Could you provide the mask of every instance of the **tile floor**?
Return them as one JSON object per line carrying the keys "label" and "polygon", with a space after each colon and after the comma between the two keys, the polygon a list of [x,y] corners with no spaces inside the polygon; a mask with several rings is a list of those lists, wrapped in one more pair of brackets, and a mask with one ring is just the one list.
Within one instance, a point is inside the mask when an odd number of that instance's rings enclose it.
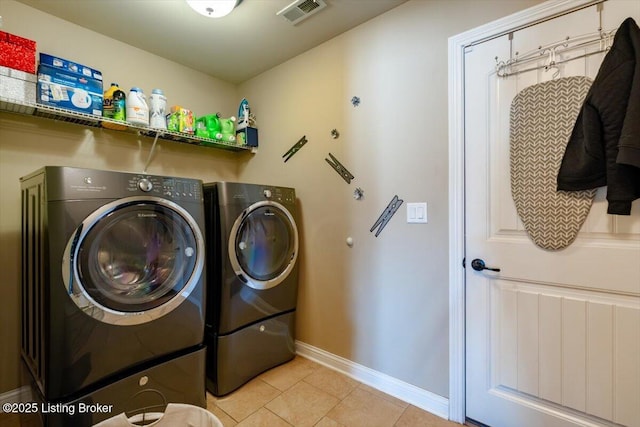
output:
{"label": "tile floor", "polygon": [[[207,408],[219,418],[225,427],[287,427],[291,426],[342,427],[460,427],[460,425],[443,419],[300,356],[296,356],[292,361],[270,370],[264,373],[229,395],[219,398],[207,393]],[[19,418],[10,414],[0,413],[0,427],[19,427]]]}
{"label": "tile floor", "polygon": [[297,355],[292,361],[266,372],[227,396],[220,398],[207,394],[207,408],[219,418],[225,427],[271,427],[304,426],[329,427],[343,426],[349,427],[455,427],[460,425],[448,421],[365,385],[337,372]]}

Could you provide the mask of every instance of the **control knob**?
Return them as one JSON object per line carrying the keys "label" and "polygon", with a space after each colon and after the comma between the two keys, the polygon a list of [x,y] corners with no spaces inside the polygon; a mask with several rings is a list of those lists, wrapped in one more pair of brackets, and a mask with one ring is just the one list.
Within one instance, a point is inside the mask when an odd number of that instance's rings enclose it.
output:
{"label": "control knob", "polygon": [[153,186],[153,184],[148,179],[144,178],[143,178],[139,180],[138,185],[138,186],[141,191],[148,192],[152,190]]}
{"label": "control knob", "polygon": [[267,189],[266,188],[263,192],[263,193],[266,198],[270,198],[272,197],[272,193],[271,190]]}

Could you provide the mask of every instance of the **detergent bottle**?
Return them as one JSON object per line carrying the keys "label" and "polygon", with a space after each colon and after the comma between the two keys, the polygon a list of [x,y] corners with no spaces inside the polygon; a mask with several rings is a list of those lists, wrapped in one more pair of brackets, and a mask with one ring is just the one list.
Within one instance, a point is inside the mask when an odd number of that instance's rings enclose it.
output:
{"label": "detergent bottle", "polygon": [[236,140],[235,132],[236,128],[236,119],[233,115],[232,117],[224,119],[219,119],[220,125],[220,132],[216,134],[216,139],[221,140],[225,142],[235,142]]}
{"label": "detergent bottle", "polygon": [[[111,83],[110,88],[104,92],[103,101],[103,117],[123,122],[126,120],[126,95],[119,87],[117,83]],[[127,126],[115,124],[110,122],[102,122],[103,127],[115,129],[123,129]]]}
{"label": "detergent bottle", "polygon": [[132,87],[129,93],[126,110],[126,118],[128,123],[145,126],[149,126],[149,110],[144,93],[139,87]]}

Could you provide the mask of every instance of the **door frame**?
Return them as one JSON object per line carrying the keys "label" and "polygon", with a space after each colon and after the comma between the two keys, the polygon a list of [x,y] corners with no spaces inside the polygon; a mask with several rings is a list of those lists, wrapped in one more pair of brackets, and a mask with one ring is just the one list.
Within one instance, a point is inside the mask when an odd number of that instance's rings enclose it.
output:
{"label": "door frame", "polygon": [[465,272],[462,263],[465,256],[465,169],[464,70],[464,53],[475,45],[568,13],[605,2],[607,0],[551,0],[449,38],[448,49],[449,157],[448,193],[449,221],[449,420],[463,424],[466,418],[465,409],[466,379],[465,364]]}

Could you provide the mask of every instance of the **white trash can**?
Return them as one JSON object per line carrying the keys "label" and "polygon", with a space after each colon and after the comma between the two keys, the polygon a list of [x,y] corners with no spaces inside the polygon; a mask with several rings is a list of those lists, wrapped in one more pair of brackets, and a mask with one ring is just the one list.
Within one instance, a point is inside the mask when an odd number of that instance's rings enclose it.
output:
{"label": "white trash can", "polygon": [[204,408],[187,404],[169,403],[164,412],[151,412],[138,414],[130,417],[123,413],[96,424],[92,427],[138,427],[142,426],[163,427],[223,427],[223,425],[216,416]]}

